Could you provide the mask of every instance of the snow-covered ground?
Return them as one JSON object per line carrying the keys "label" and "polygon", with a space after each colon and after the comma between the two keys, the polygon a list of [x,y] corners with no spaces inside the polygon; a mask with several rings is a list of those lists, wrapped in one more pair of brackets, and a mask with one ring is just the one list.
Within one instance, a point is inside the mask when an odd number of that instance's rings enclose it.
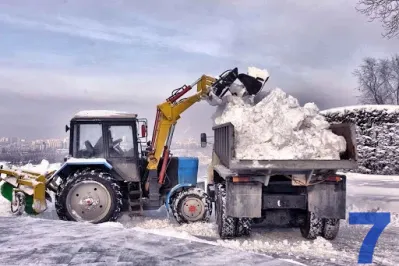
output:
{"label": "snow-covered ground", "polygon": [[243,251],[238,251],[229,248],[217,247],[209,241],[193,241],[144,232],[131,228],[125,228],[122,224],[114,223],[105,223],[98,225],[71,223],[71,222],[36,219],[25,217],[0,217],[0,241],[1,245],[0,254],[0,264],[5,266],[14,265],[30,265],[34,266],[49,265],[93,265],[100,266],[116,265],[120,266],[125,265],[221,265],[246,265],[250,264],[269,266],[294,266],[299,264],[288,260],[284,260],[261,254]]}
{"label": "snow-covered ground", "polygon": [[[251,237],[233,240],[224,240],[219,239],[213,217],[210,223],[206,223],[182,225],[177,225],[173,219],[168,220],[166,211],[162,208],[160,210],[146,213],[145,217],[137,217],[131,218],[124,214],[118,222],[120,227],[165,236],[195,241],[203,241],[217,245],[243,251],[252,251],[270,255],[275,257],[293,260],[309,265],[357,265],[357,259],[360,246],[371,225],[349,225],[347,220],[341,222],[340,232],[336,240],[329,242],[320,237],[313,241],[303,240],[298,229],[276,229],[254,228]],[[391,222],[381,235],[375,249],[374,256],[374,265],[399,265],[399,176],[382,176],[348,173],[347,194],[347,213],[352,212],[382,211],[391,213]],[[0,216],[10,216],[9,205],[5,199],[0,196]],[[52,204],[47,211],[35,218],[58,219]],[[202,163],[201,172],[205,169],[206,163]]]}

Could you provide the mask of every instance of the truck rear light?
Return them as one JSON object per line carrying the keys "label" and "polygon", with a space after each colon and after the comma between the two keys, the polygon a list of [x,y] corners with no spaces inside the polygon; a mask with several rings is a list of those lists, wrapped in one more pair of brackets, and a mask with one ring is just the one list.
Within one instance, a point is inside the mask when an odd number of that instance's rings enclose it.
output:
{"label": "truck rear light", "polygon": [[233,181],[234,183],[239,182],[249,182],[250,180],[250,178],[248,177],[239,177],[235,176],[237,177],[233,177]]}
{"label": "truck rear light", "polygon": [[342,181],[342,178],[338,176],[329,176],[331,177],[327,177],[326,180],[327,181],[335,182],[339,182]]}

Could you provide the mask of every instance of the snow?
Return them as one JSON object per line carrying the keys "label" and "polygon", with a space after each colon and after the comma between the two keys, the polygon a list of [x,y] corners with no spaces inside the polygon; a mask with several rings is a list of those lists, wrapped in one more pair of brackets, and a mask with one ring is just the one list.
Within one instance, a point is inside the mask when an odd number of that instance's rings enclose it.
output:
{"label": "snow", "polygon": [[[357,265],[357,255],[362,241],[371,226],[355,225],[349,225],[348,220],[342,221],[340,231],[336,240],[330,242],[320,237],[313,241],[309,241],[302,238],[298,229],[270,228],[254,228],[251,237],[231,240],[221,240],[218,236],[214,215],[209,223],[202,223],[178,225],[171,216],[169,220],[164,207],[158,210],[146,212],[143,217],[130,217],[124,214],[117,223],[106,223],[98,225],[103,234],[107,234],[113,230],[123,231],[128,230],[133,230],[144,233],[149,233],[164,236],[171,240],[177,238],[197,242],[211,244],[215,246],[225,247],[240,251],[263,253],[285,259],[303,263],[307,265]],[[399,254],[395,244],[399,236],[399,176],[368,175],[353,173],[344,173],[348,176],[347,185],[347,220],[349,212],[361,212],[366,211],[377,212],[391,212],[391,222],[381,235],[376,247],[374,258],[376,264],[389,266],[399,265]],[[58,219],[54,211],[53,203],[49,203],[49,209],[42,214],[32,218],[24,213],[23,217],[32,219],[40,218],[48,220]],[[0,216],[11,216],[9,202],[0,196]],[[40,223],[41,219],[36,221]]]}
{"label": "snow", "polygon": [[254,67],[248,67],[247,75],[248,73],[248,75],[256,78],[260,78],[264,81],[270,76],[269,72],[265,69],[261,69]]}
{"label": "snow", "polygon": [[129,115],[131,114],[123,111],[107,110],[84,110],[75,114],[75,116],[82,117],[108,117],[124,115]]}
{"label": "snow", "polygon": [[211,243],[203,243],[206,241],[193,241],[143,232],[138,230],[114,227],[107,225],[95,225],[25,218],[13,219],[5,217],[0,217],[0,242],[5,246],[0,251],[1,265],[133,265],[183,265],[187,264],[194,265],[227,265],[232,263],[236,265],[246,265],[250,262],[256,265],[274,266],[283,265],[298,265],[296,263],[261,254],[256,254],[249,252],[241,252],[229,248],[217,247]]}
{"label": "snow", "polygon": [[237,159],[329,159],[340,160],[340,153],[346,151],[346,140],[341,136],[334,135],[328,128],[329,124],[322,115],[318,114],[318,107],[313,103],[308,103],[301,107],[297,99],[287,94],[278,87],[269,93],[266,97],[254,105],[253,98],[244,98],[231,96],[225,98],[225,104],[219,107],[213,117],[215,124],[218,125],[230,122],[234,125],[236,133],[235,154]]}
{"label": "snow", "polygon": [[[197,243],[212,244],[218,252],[223,247],[231,249],[236,252],[255,252],[274,256],[289,262],[296,263],[300,262],[309,265],[357,265],[357,257],[360,246],[371,225],[349,225],[348,220],[342,221],[340,231],[336,240],[330,242],[320,237],[313,241],[303,239],[298,229],[272,228],[254,228],[251,237],[231,240],[221,240],[218,235],[214,214],[209,223],[202,223],[179,225],[174,221],[173,217],[168,218],[164,207],[156,211],[145,212],[143,217],[130,217],[126,215],[122,216],[117,223],[106,223],[98,225],[82,225],[82,236],[71,230],[76,224],[64,223],[56,229],[48,224],[49,220],[58,220],[54,207],[54,203],[49,203],[48,210],[38,216],[30,216],[26,214],[15,221],[26,221],[30,223],[24,227],[34,230],[35,237],[31,239],[43,239],[42,234],[49,240],[48,228],[53,228],[52,233],[56,234],[54,242],[43,242],[37,243],[41,249],[45,249],[47,245],[56,245],[57,241],[61,241],[63,245],[72,243],[83,236],[102,248],[106,249],[119,243],[109,244],[102,246],[101,242],[110,235],[120,231],[121,244],[126,243],[125,239],[130,239],[135,242],[134,235],[143,234],[143,238],[151,238],[149,234],[157,235],[168,241],[169,245],[175,245],[174,239],[186,240],[190,243]],[[399,265],[399,252],[397,248],[397,240],[399,236],[399,175],[394,176],[382,175],[372,175],[353,173],[345,173],[347,177],[347,220],[350,212],[391,212],[391,222],[381,235],[377,243],[374,255],[374,264],[390,266]],[[0,216],[11,216],[9,201],[0,196]],[[94,230],[102,233],[95,239],[95,234],[89,233],[89,228],[99,228]],[[28,169],[45,167],[46,163],[37,166],[31,165],[24,167]],[[191,157],[190,151],[186,150],[185,155]],[[227,256],[228,261],[234,264],[234,260]],[[49,164],[48,168],[57,167],[57,165]],[[195,154],[199,150],[194,148],[191,152]],[[132,230],[135,231],[129,235]],[[248,261],[247,265],[252,263]]]}
{"label": "snow", "polygon": [[[27,171],[29,171],[43,174],[45,173],[60,169],[61,163],[57,163],[51,164],[46,160],[42,160],[40,164],[34,165],[30,163],[17,168],[20,170]],[[16,167],[11,167],[11,169],[15,168]]]}
{"label": "snow", "polygon": [[[209,241],[213,241],[218,245],[238,250],[265,253],[275,256],[291,258],[296,261],[300,261],[308,265],[346,265],[357,265],[357,255],[362,241],[371,226],[349,225],[348,220],[342,221],[338,238],[331,242],[319,237],[314,242],[303,239],[298,229],[254,228],[251,237],[232,240],[222,240],[218,238],[217,230],[213,216],[210,223],[202,223],[179,226],[172,220],[168,220],[160,211],[150,217],[137,217],[131,218],[124,216],[120,221],[126,228],[134,228],[143,232],[149,232],[162,235],[192,240],[199,239]],[[376,211],[391,212],[391,222],[380,238],[375,251],[374,260],[381,265],[399,265],[399,253],[395,249],[395,242],[399,236],[399,176],[382,176],[347,173],[348,180],[347,195],[347,219],[350,212]]]}
{"label": "snow", "polygon": [[352,106],[349,106],[333,108],[321,111],[322,114],[335,113],[342,113],[350,111],[352,112],[355,111],[362,111],[371,112],[376,110],[381,111],[385,111],[389,113],[395,113],[399,112],[399,106],[397,105],[356,105]]}

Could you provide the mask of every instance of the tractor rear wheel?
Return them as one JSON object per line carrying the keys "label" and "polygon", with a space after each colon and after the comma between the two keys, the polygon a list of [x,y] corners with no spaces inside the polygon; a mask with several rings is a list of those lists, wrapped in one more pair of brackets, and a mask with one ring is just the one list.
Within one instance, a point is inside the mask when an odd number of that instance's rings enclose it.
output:
{"label": "tractor rear wheel", "polygon": [[69,176],[67,180],[60,185],[56,195],[55,203],[57,214],[61,220],[80,221],[94,223],[100,223],[110,221],[115,221],[120,215],[123,203],[121,189],[117,182],[112,177],[109,173],[103,172],[100,170],[88,170],[78,171],[70,176]]}
{"label": "tractor rear wheel", "polygon": [[172,213],[178,223],[182,224],[183,223],[208,222],[210,218],[212,210],[212,203],[209,196],[202,189],[195,187],[191,187],[193,188],[184,189],[176,194],[172,199],[171,203],[171,207]]}

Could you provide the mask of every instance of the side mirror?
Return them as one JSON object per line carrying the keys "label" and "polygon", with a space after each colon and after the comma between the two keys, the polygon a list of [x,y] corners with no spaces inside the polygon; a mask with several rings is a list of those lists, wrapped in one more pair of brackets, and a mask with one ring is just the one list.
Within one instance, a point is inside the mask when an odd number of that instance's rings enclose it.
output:
{"label": "side mirror", "polygon": [[206,133],[201,133],[200,138],[201,143],[201,147],[203,148],[207,146],[207,137]]}
{"label": "side mirror", "polygon": [[146,124],[142,124],[141,127],[141,137],[146,137],[147,135],[147,125]]}
{"label": "side mirror", "polygon": [[68,132],[70,128],[68,125],[65,125],[65,132]]}

